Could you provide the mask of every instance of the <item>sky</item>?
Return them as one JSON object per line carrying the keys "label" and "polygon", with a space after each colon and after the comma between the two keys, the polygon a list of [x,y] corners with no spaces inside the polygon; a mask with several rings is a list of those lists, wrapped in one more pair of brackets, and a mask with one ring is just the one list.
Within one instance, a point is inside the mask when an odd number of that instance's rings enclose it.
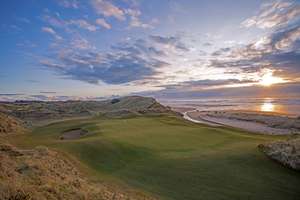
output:
{"label": "sky", "polygon": [[99,99],[127,95],[143,95],[161,98],[246,97],[300,96],[300,0],[294,0],[150,0],[22,0],[3,0],[0,6],[0,100],[7,101],[19,99],[36,100]]}

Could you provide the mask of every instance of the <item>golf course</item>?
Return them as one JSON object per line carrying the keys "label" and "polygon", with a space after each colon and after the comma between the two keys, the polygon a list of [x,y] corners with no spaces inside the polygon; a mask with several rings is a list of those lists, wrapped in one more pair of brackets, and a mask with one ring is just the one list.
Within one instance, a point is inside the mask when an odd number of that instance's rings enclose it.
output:
{"label": "golf course", "polygon": [[[33,129],[32,133],[9,137],[9,142],[24,148],[32,148],[38,146],[46,146],[78,160],[93,180],[104,180],[123,184],[152,195],[160,199],[173,200],[235,200],[239,199],[256,200],[266,199],[275,200],[295,200],[300,198],[300,176],[299,172],[287,168],[267,158],[257,147],[260,144],[283,138],[283,136],[268,136],[249,133],[235,129],[212,127],[192,123],[172,114],[162,114],[154,116],[148,115],[123,118],[108,118],[99,116],[81,119],[67,120],[53,123]],[[61,139],[62,134],[69,130],[78,130],[84,130],[85,135],[68,139]]]}

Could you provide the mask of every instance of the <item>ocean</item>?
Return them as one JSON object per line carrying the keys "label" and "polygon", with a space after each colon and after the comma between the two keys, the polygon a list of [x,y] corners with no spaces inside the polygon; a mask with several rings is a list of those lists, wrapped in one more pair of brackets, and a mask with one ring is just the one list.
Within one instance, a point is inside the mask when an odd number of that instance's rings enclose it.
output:
{"label": "ocean", "polygon": [[232,110],[240,110],[253,111],[270,112],[274,112],[284,114],[300,116],[300,98],[235,98],[229,99],[230,98],[219,99],[205,99],[162,99],[158,100],[163,104],[173,107],[192,107],[197,109],[201,111],[209,111]]}

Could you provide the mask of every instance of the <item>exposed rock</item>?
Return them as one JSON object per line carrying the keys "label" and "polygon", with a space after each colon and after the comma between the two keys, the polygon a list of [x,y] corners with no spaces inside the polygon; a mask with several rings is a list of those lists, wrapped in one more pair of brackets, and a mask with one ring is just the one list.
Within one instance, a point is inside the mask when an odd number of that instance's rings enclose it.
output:
{"label": "exposed rock", "polygon": [[277,161],[284,165],[296,170],[300,170],[300,138],[296,138],[298,139],[293,139],[286,141],[279,141],[271,143],[258,145],[260,146],[259,147],[266,155],[272,159]]}

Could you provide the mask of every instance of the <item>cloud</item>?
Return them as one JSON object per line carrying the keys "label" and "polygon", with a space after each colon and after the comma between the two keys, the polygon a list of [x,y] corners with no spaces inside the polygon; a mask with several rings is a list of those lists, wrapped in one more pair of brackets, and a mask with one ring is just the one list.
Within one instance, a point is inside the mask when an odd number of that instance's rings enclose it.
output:
{"label": "cloud", "polygon": [[206,47],[213,46],[213,44],[209,42],[205,42],[204,44],[203,42],[203,46],[208,46]]}
{"label": "cloud", "polygon": [[157,22],[158,21],[154,20],[150,23],[145,23],[140,20],[141,11],[136,9],[128,9],[124,12],[129,15],[130,19],[129,26],[135,28],[133,27],[142,28],[153,28],[153,24]]}
{"label": "cloud", "polygon": [[91,2],[93,7],[96,11],[97,13],[106,17],[114,17],[117,19],[122,21],[125,20],[125,15],[124,11],[120,8],[119,8],[110,2],[111,1],[105,0],[92,0]]}
{"label": "cloud", "polygon": [[98,18],[97,20],[96,18],[96,24],[97,24],[107,29],[111,29],[112,28],[110,24],[107,22],[106,21],[106,20],[102,18]]}
{"label": "cloud", "polygon": [[163,50],[159,49],[153,45],[149,44],[146,40],[141,39],[137,39],[133,44],[128,42],[123,42],[116,45],[112,45],[112,49],[123,52],[138,55],[145,57],[149,56],[152,57],[161,56],[165,56],[165,54]]}
{"label": "cloud", "polygon": [[39,93],[44,94],[56,94],[56,92],[50,91],[42,91]]}
{"label": "cloud", "polygon": [[95,47],[91,44],[90,43],[88,40],[80,36],[76,36],[78,37],[73,38],[70,43],[70,44],[72,47],[73,48],[81,50],[88,50],[95,49]]}
{"label": "cloud", "polygon": [[47,60],[43,59],[39,61],[41,65],[46,67],[50,69],[57,69],[62,68],[62,70],[65,66],[64,65],[55,63],[49,60]]}
{"label": "cloud", "polygon": [[67,22],[63,20],[58,17],[54,17],[50,15],[44,15],[43,18],[43,20],[47,22],[50,26],[54,27],[63,28],[67,27]]}
{"label": "cloud", "polygon": [[49,100],[49,97],[44,95],[29,95],[31,96],[27,96],[32,100],[45,101]]}
{"label": "cloud", "polygon": [[270,88],[265,88],[255,85],[244,87],[245,86],[230,88],[231,87],[225,88],[216,87],[211,89],[203,89],[199,87],[194,88],[193,83],[191,86],[187,85],[181,88],[166,88],[161,90],[155,91],[148,91],[144,92],[134,93],[138,95],[151,96],[160,99],[191,99],[196,98],[194,99],[205,98],[222,98],[247,97],[254,98],[252,97],[263,98],[267,96],[270,98],[278,98],[278,96],[283,97],[299,97],[300,89],[300,83],[284,83],[282,84],[275,85]]}
{"label": "cloud", "polygon": [[[63,29],[68,32],[74,32],[71,26],[75,26],[89,31],[94,32],[98,30],[98,25],[106,29],[111,29],[112,25],[106,21],[108,17],[113,17],[121,21],[125,21],[129,23],[128,28],[154,28],[154,25],[158,23],[158,19],[154,18],[147,23],[142,21],[141,18],[142,13],[138,8],[138,4],[133,1],[125,1],[129,8],[123,8],[115,6],[112,1],[108,0],[90,0],[92,6],[98,15],[102,17],[96,19],[94,24],[86,19],[72,19],[66,20],[62,19],[58,13],[54,16],[49,15],[49,11],[46,15],[42,16],[44,20],[49,23],[50,26],[54,27],[58,27]],[[58,3],[63,7],[74,8],[79,8],[79,2],[74,0],[64,0]],[[128,18],[128,20],[125,19]]]}
{"label": "cloud", "polygon": [[42,27],[42,31],[46,33],[48,33],[53,36],[56,40],[62,40],[62,37],[57,34],[55,30],[50,27]]}
{"label": "cloud", "polygon": [[[120,43],[115,43],[105,47],[101,44],[102,51],[96,47],[99,44],[91,42],[94,37],[88,37],[91,32],[103,29],[112,29],[112,24],[116,19],[128,24],[128,28],[152,28],[155,22],[143,18],[141,10],[136,6],[131,5],[132,1],[126,0],[119,4],[108,0],[90,0],[93,7],[98,15],[93,16],[93,22],[87,18],[77,19],[62,19],[59,14],[53,17],[44,16],[50,26],[43,30],[52,35],[58,34],[54,31],[64,30],[70,37],[65,37],[63,41],[51,46],[51,52],[44,58],[40,60],[40,64],[45,68],[54,72],[61,78],[77,80],[92,84],[126,86],[153,87],[157,89],[162,88],[163,94],[173,94],[177,91],[191,95],[198,92],[213,94],[222,91],[217,88],[235,85],[251,85],[256,82],[264,68],[270,69],[275,75],[295,81],[300,75],[299,55],[300,51],[300,29],[298,21],[298,7],[296,3],[290,3],[282,1],[278,1],[271,3],[265,3],[257,15],[246,20],[243,25],[247,27],[271,28],[262,32],[266,35],[248,44],[243,44],[236,41],[223,41],[219,43],[220,36],[207,34],[204,41],[199,39],[199,34],[175,33],[175,35],[143,35],[142,39],[137,39],[130,37],[122,39]],[[225,47],[217,49],[222,43]],[[83,33],[80,29],[89,30]],[[202,49],[209,49],[205,53]],[[216,45],[210,42],[215,41]]]}
{"label": "cloud", "polygon": [[231,48],[220,48],[220,49],[212,53],[213,56],[220,56],[226,54],[230,52]]}
{"label": "cloud", "polygon": [[289,49],[292,48],[295,42],[300,39],[300,27],[295,27],[297,28],[293,28],[282,33],[279,33],[278,36],[279,37],[274,45],[275,45],[276,49],[281,50]]}
{"label": "cloud", "polygon": [[295,81],[300,75],[300,66],[299,62],[300,52],[300,28],[298,24],[297,26],[289,26],[278,29],[252,43],[242,47],[230,48],[225,54],[221,49],[211,54],[213,58],[211,61],[210,66],[216,68],[225,68],[227,72],[235,73],[239,75],[251,76],[251,74],[256,74],[263,69],[266,68],[272,69],[277,74],[291,81]]}
{"label": "cloud", "polygon": [[265,60],[269,62],[274,69],[277,69],[277,74],[281,75],[282,76],[287,77],[292,80],[295,79],[299,79],[300,75],[300,53],[298,52],[282,52],[282,53],[266,55],[264,58]]}
{"label": "cloud", "polygon": [[254,83],[254,81],[252,80],[247,80],[231,79],[227,79],[221,80],[223,79],[216,80],[208,79],[204,79],[202,80],[181,82],[177,84],[165,85],[160,86],[163,87],[167,90],[173,90],[192,91],[199,91],[204,90],[221,88],[230,87],[239,87],[237,86],[242,85],[249,84],[250,85]]}
{"label": "cloud", "polygon": [[57,0],[58,4],[66,8],[70,8],[77,9],[79,8],[79,1],[77,0]]}
{"label": "cloud", "polygon": [[[72,79],[94,84],[135,85],[150,86],[164,88],[169,90],[174,89],[187,90],[191,88],[195,90],[207,88],[221,87],[225,85],[232,85],[253,84],[263,68],[269,68],[286,77],[293,77],[285,72],[289,70],[296,72],[300,71],[298,62],[296,58],[299,54],[299,24],[276,24],[276,29],[269,30],[264,37],[246,45],[234,43],[227,47],[218,49],[211,53],[203,52],[200,48],[204,46],[212,46],[212,44],[199,41],[191,42],[193,38],[179,33],[170,36],[162,35],[151,35],[142,39],[128,38],[117,44],[113,44],[103,52],[99,50],[85,38],[74,34],[68,42],[56,46],[53,54],[49,55],[47,59],[41,60],[40,64],[44,67],[54,71],[63,78]],[[127,17],[130,27],[150,28],[151,23],[144,23],[141,18],[141,11],[135,7],[121,9],[111,3],[114,1],[93,0],[92,5],[101,16],[92,23],[85,20],[59,20],[51,20],[51,22],[59,26],[75,26],[91,31],[97,30],[100,26],[111,30],[111,26],[107,21],[107,17],[113,17],[119,20],[123,20]],[[281,4],[261,15],[267,16],[278,10],[284,11],[294,8],[293,4],[286,5]],[[216,46],[209,49],[215,50]],[[294,60],[288,60],[292,56]]]}
{"label": "cloud", "polygon": [[190,51],[189,50],[184,43],[180,41],[180,37],[170,36],[171,37],[166,37],[154,35],[152,35],[151,34],[150,39],[159,44],[165,45],[169,47],[174,48],[178,50],[186,51]]}
{"label": "cloud", "polygon": [[23,93],[0,93],[0,96],[16,96],[25,95]]}
{"label": "cloud", "polygon": [[75,27],[79,28],[92,32],[94,32],[98,30],[98,27],[84,19],[76,19],[66,20],[62,19],[58,16],[44,15],[43,18],[51,27],[54,27],[59,28],[64,30],[68,33],[72,33],[77,32],[72,29]]}
{"label": "cloud", "polygon": [[95,25],[91,24],[85,20],[81,19],[77,19],[79,20],[70,20],[68,23],[68,24],[77,26],[78,27],[85,29],[89,31],[93,32],[97,30],[97,27]]}
{"label": "cloud", "polygon": [[156,74],[156,69],[157,69],[168,64],[154,57],[159,53],[154,47],[150,48],[145,41],[139,40],[132,44],[127,43],[113,46],[110,52],[102,53],[96,49],[86,48],[81,48],[80,52],[77,48],[65,49],[59,49],[56,56],[51,59],[45,59],[40,61],[40,64],[48,69],[54,70],[63,77],[82,81],[94,84],[104,82],[108,84],[122,84],[144,79],[152,76]]}
{"label": "cloud", "polygon": [[242,22],[242,26],[247,27],[247,28],[255,26],[262,29],[279,27],[288,24],[293,21],[294,21],[300,17],[300,6],[298,3],[294,3],[290,1],[273,1],[275,2],[267,3],[263,4],[258,14],[258,15],[249,18]]}

